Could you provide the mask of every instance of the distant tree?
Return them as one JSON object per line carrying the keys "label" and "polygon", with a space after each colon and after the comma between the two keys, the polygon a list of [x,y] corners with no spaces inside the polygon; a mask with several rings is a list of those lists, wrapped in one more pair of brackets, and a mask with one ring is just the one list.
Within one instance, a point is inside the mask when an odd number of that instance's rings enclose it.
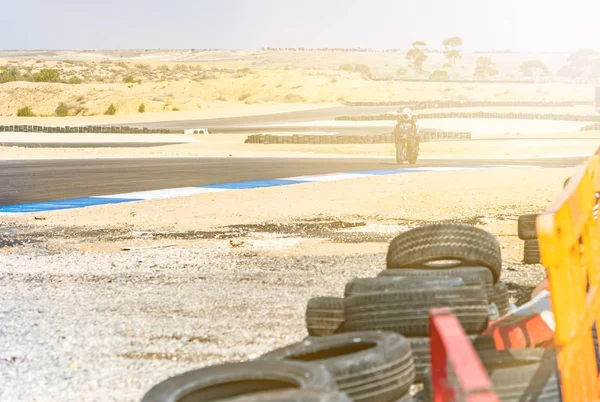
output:
{"label": "distant tree", "polygon": [[39,82],[59,82],[60,80],[60,73],[58,70],[54,69],[42,69],[41,71],[33,75],[34,81]]}
{"label": "distant tree", "polygon": [[549,71],[546,65],[540,60],[528,60],[524,62],[520,65],[520,70],[522,74],[528,77],[536,76],[536,78],[542,75],[547,75]]}
{"label": "distant tree", "polygon": [[146,109],[145,104],[143,103],[141,103],[138,108],[138,112],[141,113],[145,113]]}
{"label": "distant tree", "polygon": [[123,78],[123,83],[134,83],[135,81],[134,77],[130,75]]}
{"label": "distant tree", "polygon": [[55,112],[56,116],[60,117],[64,117],[68,115],[69,114],[69,110],[66,104],[62,102],[61,101],[55,110]]}
{"label": "distant tree", "polygon": [[412,44],[412,48],[407,52],[405,58],[412,62],[411,66],[415,69],[416,72],[423,72],[423,65],[428,56],[425,53],[426,43],[422,41],[417,41]]}
{"label": "distant tree", "polygon": [[484,78],[493,77],[498,75],[499,71],[494,68],[495,64],[489,57],[479,57],[476,62],[476,66],[474,76],[478,78]]}
{"label": "distant tree", "polygon": [[583,78],[587,80],[594,80],[600,77],[600,57],[597,51],[593,49],[581,49],[569,56],[568,64],[561,68],[557,75],[574,78]]}
{"label": "distant tree", "polygon": [[462,39],[458,37],[452,37],[441,42],[444,47],[444,54],[446,58],[453,67],[456,61],[462,58],[461,51],[461,47],[463,43]]}
{"label": "distant tree", "polygon": [[429,79],[433,81],[440,81],[449,80],[450,78],[448,72],[444,70],[436,70],[430,74]]}

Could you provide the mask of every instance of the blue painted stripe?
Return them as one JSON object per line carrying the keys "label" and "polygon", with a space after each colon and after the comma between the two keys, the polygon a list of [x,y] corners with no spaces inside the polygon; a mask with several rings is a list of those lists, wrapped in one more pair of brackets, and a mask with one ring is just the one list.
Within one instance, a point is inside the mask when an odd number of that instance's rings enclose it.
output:
{"label": "blue painted stripe", "polygon": [[198,186],[198,188],[205,188],[228,189],[232,190],[241,189],[246,189],[261,188],[272,187],[296,184],[300,183],[297,181],[281,179],[274,179],[270,180],[255,180],[239,182],[217,184]]}
{"label": "blue painted stripe", "polygon": [[93,197],[81,197],[83,198],[78,198],[55,201],[32,203],[20,204],[5,206],[0,206],[0,213],[28,213],[49,211],[69,209],[109,204],[115,204],[132,201],[138,201],[142,199],[101,198]]}

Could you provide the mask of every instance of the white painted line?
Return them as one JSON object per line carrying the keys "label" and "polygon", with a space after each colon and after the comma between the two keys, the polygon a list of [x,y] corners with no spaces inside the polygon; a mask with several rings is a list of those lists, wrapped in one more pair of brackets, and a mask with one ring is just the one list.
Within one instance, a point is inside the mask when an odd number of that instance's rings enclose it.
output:
{"label": "white painted line", "polygon": [[149,200],[173,198],[208,193],[213,193],[227,191],[230,189],[214,188],[190,187],[186,187],[184,188],[179,188],[156,190],[129,193],[117,194],[93,197],[96,198],[116,198],[134,200]]}
{"label": "white painted line", "polygon": [[279,180],[284,180],[304,182],[331,182],[335,181],[352,179],[369,177],[373,177],[373,175],[367,174],[343,173],[334,173],[336,174],[331,174],[308,176],[301,176],[282,179]]}

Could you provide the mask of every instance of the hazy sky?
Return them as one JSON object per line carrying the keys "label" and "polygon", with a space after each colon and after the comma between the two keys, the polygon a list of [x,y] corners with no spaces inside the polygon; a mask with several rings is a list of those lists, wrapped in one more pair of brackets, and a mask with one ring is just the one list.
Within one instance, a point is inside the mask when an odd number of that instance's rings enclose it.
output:
{"label": "hazy sky", "polygon": [[201,48],[259,49],[264,46],[281,47],[360,47],[381,49],[392,48],[407,48],[414,40],[425,40],[431,48],[440,47],[443,39],[456,35],[463,37],[465,50],[509,49],[515,51],[569,51],[583,47],[600,48],[600,0],[327,0],[29,0],[5,0],[0,15],[0,49],[34,49]]}

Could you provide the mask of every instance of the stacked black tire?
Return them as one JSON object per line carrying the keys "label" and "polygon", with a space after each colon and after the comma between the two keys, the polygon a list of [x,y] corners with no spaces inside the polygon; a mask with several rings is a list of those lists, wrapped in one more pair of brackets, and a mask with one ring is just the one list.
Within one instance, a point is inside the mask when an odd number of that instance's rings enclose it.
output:
{"label": "stacked black tire", "polygon": [[[497,352],[492,338],[480,334],[487,328],[493,303],[502,315],[509,309],[506,287],[500,280],[502,264],[499,244],[493,235],[475,227],[456,224],[432,224],[400,234],[390,244],[387,256],[387,267],[378,277],[353,279],[346,284],[343,298],[321,297],[310,299],[306,311],[306,323],[309,336],[301,342],[272,351],[251,362],[220,365],[192,371],[170,378],[155,386],[143,397],[143,402],[223,401],[366,402],[412,402],[411,387],[415,381],[425,383],[424,398],[431,394],[428,384],[429,356],[429,311],[433,308],[449,308],[460,322],[480,356],[502,401],[550,401],[559,400],[555,361],[537,351],[524,350],[516,362],[527,367],[512,373],[510,367],[511,361]],[[543,378],[534,376],[535,370],[543,369],[547,375]],[[539,393],[544,399],[535,399]]]}
{"label": "stacked black tire", "polygon": [[347,332],[377,330],[397,332],[406,337],[411,346],[418,382],[429,365],[429,312],[430,308],[449,307],[457,317],[477,349],[494,348],[492,339],[479,335],[486,329],[491,311],[497,310],[497,317],[507,314],[509,309],[508,290],[505,284],[499,280],[502,266],[500,247],[495,237],[486,231],[471,226],[459,224],[433,224],[414,229],[401,234],[391,241],[387,256],[387,268],[379,273],[378,277],[353,279],[345,287],[344,298],[322,297],[311,299],[307,305],[306,322],[309,335],[315,337]]}
{"label": "stacked black tire", "polygon": [[540,264],[540,253],[536,225],[537,214],[528,214],[519,216],[518,221],[518,237],[522,240],[524,240],[524,253],[523,262],[526,264]]}

